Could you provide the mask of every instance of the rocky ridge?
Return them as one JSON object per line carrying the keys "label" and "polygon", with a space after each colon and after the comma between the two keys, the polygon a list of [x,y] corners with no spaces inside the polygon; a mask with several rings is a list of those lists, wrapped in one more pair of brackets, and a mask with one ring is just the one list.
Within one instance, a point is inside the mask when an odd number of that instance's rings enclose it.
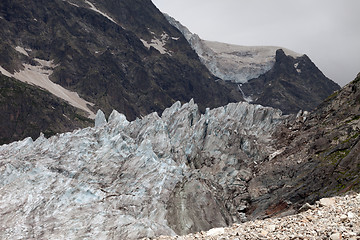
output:
{"label": "rocky ridge", "polygon": [[203,231],[199,233],[172,237],[162,236],[154,239],[160,240],[175,239],[182,240],[205,239],[220,240],[261,239],[273,239],[290,240],[313,239],[325,239],[336,240],[345,239],[356,240],[360,239],[360,194],[353,194],[341,197],[323,198],[314,205],[305,205],[302,213],[286,217],[252,221],[241,224],[235,224],[231,227],[225,228],[215,228],[208,231]]}
{"label": "rocky ridge", "polygon": [[[178,21],[167,14],[164,14],[167,20],[181,32],[196,52],[204,65],[216,76],[224,80],[236,83],[244,83],[251,79],[256,78],[270,70],[275,65],[275,52],[282,47],[270,46],[242,46],[218,42],[203,40],[196,34],[191,33],[188,28],[184,26]],[[287,49],[282,48],[286,54],[295,58],[303,55]]]}
{"label": "rocky ridge", "polygon": [[275,62],[274,66],[267,72],[256,78],[250,80],[241,86],[242,92],[253,100],[252,102],[263,105],[281,109],[284,114],[294,113],[295,114],[299,111],[309,111],[313,110],[335,91],[339,90],[340,86],[329,79],[322,73],[310,59],[309,57],[305,55],[295,58],[286,54],[282,49],[276,50]]}
{"label": "rocky ridge", "polygon": [[239,91],[245,100],[253,103],[280,109],[286,114],[296,113],[300,110],[310,111],[317,107],[326,97],[332,94],[335,90],[339,90],[340,86],[325,76],[306,55],[297,53],[282,47],[266,46],[241,46],[217,42],[203,40],[197,35],[192,33],[184,26],[173,18],[165,14],[165,16],[170,23],[181,31],[184,36],[198,55],[202,62],[214,75],[223,80],[235,91]]}
{"label": "rocky ridge", "polygon": [[50,137],[56,133],[70,131],[77,128],[83,128],[93,124],[93,121],[83,116],[85,113],[46,91],[14,79],[9,78],[0,74],[0,110],[1,114],[0,123],[0,145],[11,142],[15,139],[22,139],[26,136],[31,137],[35,139],[39,136],[39,132],[43,132],[46,137]]}

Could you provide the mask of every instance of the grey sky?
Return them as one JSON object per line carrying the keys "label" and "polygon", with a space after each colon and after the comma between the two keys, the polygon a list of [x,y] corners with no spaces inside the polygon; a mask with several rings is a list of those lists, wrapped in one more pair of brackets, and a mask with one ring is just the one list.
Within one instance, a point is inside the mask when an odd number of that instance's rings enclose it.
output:
{"label": "grey sky", "polygon": [[186,26],[194,33],[196,33],[203,39],[243,45],[267,45],[285,47],[297,52],[307,54],[325,75],[337,82],[342,86],[354,79],[360,71],[360,0],[270,0],[161,0],[153,0],[153,2],[161,11],[169,14]]}

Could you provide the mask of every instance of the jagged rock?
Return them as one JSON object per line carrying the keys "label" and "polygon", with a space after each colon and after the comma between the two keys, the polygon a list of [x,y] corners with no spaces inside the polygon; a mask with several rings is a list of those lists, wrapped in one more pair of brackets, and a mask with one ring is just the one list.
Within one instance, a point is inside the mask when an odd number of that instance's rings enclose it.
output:
{"label": "jagged rock", "polygon": [[[284,50],[278,49],[276,53],[274,66],[267,72],[256,78],[250,80],[241,86],[241,88],[247,96],[251,97],[254,103],[281,109],[285,115],[291,113],[295,114],[301,110],[311,111],[317,107],[324,100],[335,91],[340,89],[340,86],[325,76],[306,55],[295,57],[290,56],[285,54]],[[296,71],[301,68],[301,72]]]}

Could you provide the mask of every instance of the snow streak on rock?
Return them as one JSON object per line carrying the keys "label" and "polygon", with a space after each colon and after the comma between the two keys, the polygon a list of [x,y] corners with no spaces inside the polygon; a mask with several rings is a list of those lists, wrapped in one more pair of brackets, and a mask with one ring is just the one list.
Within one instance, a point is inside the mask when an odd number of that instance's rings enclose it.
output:
{"label": "snow streak on rock", "polygon": [[[132,239],[176,234],[167,221],[167,203],[177,183],[196,174],[201,174],[202,178],[210,178],[225,184],[231,179],[237,179],[244,171],[236,168],[240,161],[251,161],[274,151],[270,145],[271,135],[276,125],[281,119],[281,112],[275,109],[241,103],[236,103],[208,111],[203,115],[199,114],[197,105],[192,101],[183,105],[178,102],[164,111],[161,118],[156,112],[129,123],[123,114],[113,111],[107,123],[102,113],[98,112],[96,119],[96,127],[77,130],[70,133],[60,134],[47,139],[42,134],[35,142],[30,138],[7,145],[0,146],[0,239],[73,239],[77,238],[120,239]],[[197,170],[193,165],[201,155],[216,161]],[[234,144],[234,139],[242,139],[240,147]],[[207,212],[206,205],[200,211]],[[225,164],[229,170],[224,170]]]}
{"label": "snow streak on rock", "polygon": [[[87,117],[94,119],[95,115],[88,107],[88,105],[93,106],[94,104],[86,101],[79,96],[78,93],[69,91],[58,84],[53,83],[48,77],[53,73],[53,69],[57,66],[53,62],[35,58],[34,60],[39,64],[35,66],[28,64],[23,64],[24,69],[18,72],[12,74],[0,66],[0,72],[6,76],[15,78],[23,82],[34,85],[47,90],[51,93],[60,98],[63,99],[73,106],[82,110],[83,110],[90,115]],[[18,51],[24,54],[27,53],[24,48],[17,47],[17,51]]]}
{"label": "snow streak on rock", "polygon": [[100,14],[108,19],[113,22],[117,24],[117,22],[108,15],[105,13],[96,8],[92,3],[86,0],[85,1],[90,7],[90,9]]}
{"label": "snow streak on rock", "polygon": [[[151,48],[149,47],[153,47],[157,50],[162,54],[167,54],[171,56],[171,55],[170,51],[165,48],[166,43],[169,38],[169,36],[165,33],[163,33],[160,39],[155,36],[154,37],[151,41],[150,43],[142,39],[140,39],[145,47],[149,49]],[[155,35],[154,33],[151,34]]]}
{"label": "snow streak on rock", "polygon": [[23,48],[19,46],[15,47],[15,50],[23,54],[24,55],[29,57],[29,56],[26,50]]}

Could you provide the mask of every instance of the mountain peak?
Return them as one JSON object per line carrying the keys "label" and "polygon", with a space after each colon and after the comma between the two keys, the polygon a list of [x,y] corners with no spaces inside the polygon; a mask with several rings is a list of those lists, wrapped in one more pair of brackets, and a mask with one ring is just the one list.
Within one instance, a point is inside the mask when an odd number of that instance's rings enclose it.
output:
{"label": "mountain peak", "polygon": [[334,91],[340,89],[340,86],[325,76],[306,55],[297,53],[282,47],[264,46],[240,46],[231,44],[202,40],[173,18],[166,16],[169,22],[180,30],[196,52],[204,65],[216,76],[223,80],[229,85],[240,92],[245,100],[249,100],[253,103],[276,108],[281,109],[285,114],[296,113],[300,110],[312,110]]}

